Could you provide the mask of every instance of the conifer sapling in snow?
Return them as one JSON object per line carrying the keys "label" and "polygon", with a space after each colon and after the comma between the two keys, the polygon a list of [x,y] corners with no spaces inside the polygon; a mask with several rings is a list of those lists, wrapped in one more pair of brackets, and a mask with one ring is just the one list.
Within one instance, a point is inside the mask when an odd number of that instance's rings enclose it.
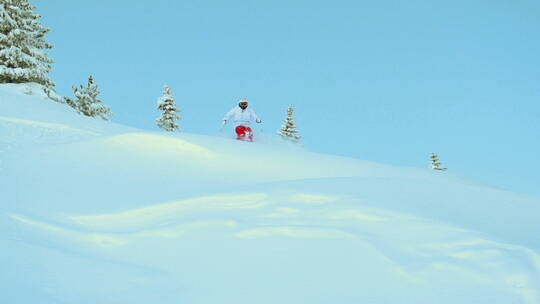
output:
{"label": "conifer sapling in snow", "polygon": [[442,168],[437,154],[433,153],[431,155],[431,168],[434,170],[446,171],[448,169],[446,168]]}
{"label": "conifer sapling in snow", "polygon": [[158,109],[163,111],[162,115],[156,120],[157,125],[161,128],[167,131],[173,131],[177,130],[180,126],[175,122],[181,118],[176,114],[181,111],[177,109],[170,87],[168,85],[164,85],[164,94],[157,100]]}
{"label": "conifer sapling in snow", "polygon": [[92,76],[88,77],[88,82],[87,86],[73,87],[74,94],[77,100],[66,99],[66,103],[67,103],[73,107],[80,113],[90,117],[99,117],[107,121],[112,113],[110,108],[105,105],[101,101],[98,96],[100,92],[98,89],[97,83],[96,85]]}
{"label": "conifer sapling in snow", "polygon": [[28,0],[0,0],[0,83],[26,83],[31,82],[41,84],[48,94],[54,92],[54,82],[47,76],[52,67],[52,59],[49,58],[45,50],[54,47],[45,41],[44,37],[50,30],[42,26],[39,20],[41,16],[33,12],[35,8]]}
{"label": "conifer sapling in snow", "polygon": [[298,142],[300,140],[301,136],[297,135],[298,131],[296,128],[296,125],[293,114],[294,110],[292,106],[288,107],[287,115],[286,119],[285,119],[281,129],[277,132],[283,139],[289,140],[294,142]]}

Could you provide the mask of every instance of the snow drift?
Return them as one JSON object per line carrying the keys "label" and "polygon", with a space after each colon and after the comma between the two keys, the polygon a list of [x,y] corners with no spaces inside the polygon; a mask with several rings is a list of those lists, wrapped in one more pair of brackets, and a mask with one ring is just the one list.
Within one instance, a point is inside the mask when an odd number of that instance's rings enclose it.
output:
{"label": "snow drift", "polygon": [[35,85],[0,85],[0,290],[6,303],[415,303],[540,303],[539,213],[540,199],[493,188],[444,173],[423,169],[393,167],[359,160],[308,152],[267,139],[257,143],[240,142],[227,138],[188,134],[169,134],[144,131],[77,115],[67,106],[49,101]]}

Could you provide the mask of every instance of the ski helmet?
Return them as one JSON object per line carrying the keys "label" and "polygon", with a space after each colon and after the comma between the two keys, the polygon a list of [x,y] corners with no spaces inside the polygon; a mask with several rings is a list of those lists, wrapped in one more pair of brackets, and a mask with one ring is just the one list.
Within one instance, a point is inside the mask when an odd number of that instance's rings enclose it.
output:
{"label": "ski helmet", "polygon": [[248,105],[248,100],[246,98],[242,98],[242,100],[241,98],[238,105],[241,107],[247,107]]}

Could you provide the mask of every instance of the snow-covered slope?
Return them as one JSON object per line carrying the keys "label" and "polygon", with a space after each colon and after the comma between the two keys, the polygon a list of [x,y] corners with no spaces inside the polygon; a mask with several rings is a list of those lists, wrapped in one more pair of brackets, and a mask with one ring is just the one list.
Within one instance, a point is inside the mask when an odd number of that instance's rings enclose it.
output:
{"label": "snow-covered slope", "polygon": [[256,143],[239,142],[225,137],[147,132],[77,115],[66,106],[48,101],[33,85],[0,85],[0,291],[5,303],[409,303],[540,303],[540,250],[539,223],[540,199],[499,190],[443,173],[420,169],[394,167],[353,159],[307,152],[263,137]]}

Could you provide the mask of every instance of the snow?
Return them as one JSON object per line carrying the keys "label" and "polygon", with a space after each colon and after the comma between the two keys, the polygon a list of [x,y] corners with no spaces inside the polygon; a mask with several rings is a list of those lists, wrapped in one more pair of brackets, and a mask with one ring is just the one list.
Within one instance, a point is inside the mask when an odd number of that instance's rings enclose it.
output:
{"label": "snow", "polygon": [[99,135],[99,133],[94,132],[86,130],[83,130],[71,127],[67,125],[52,123],[20,119],[8,117],[4,117],[0,116],[0,120],[7,122],[29,126],[46,130],[48,129],[53,130],[55,129],[64,131],[65,132],[70,132],[68,131],[75,132],[84,133],[92,135]]}
{"label": "snow", "polygon": [[424,169],[396,167],[355,159],[315,153],[259,136],[256,143],[239,142],[229,138],[180,133],[148,132],[79,115],[67,106],[47,100],[40,90],[22,85],[0,85],[0,291],[4,303],[450,303],[540,303],[540,273],[539,198],[505,191],[443,172]]}

